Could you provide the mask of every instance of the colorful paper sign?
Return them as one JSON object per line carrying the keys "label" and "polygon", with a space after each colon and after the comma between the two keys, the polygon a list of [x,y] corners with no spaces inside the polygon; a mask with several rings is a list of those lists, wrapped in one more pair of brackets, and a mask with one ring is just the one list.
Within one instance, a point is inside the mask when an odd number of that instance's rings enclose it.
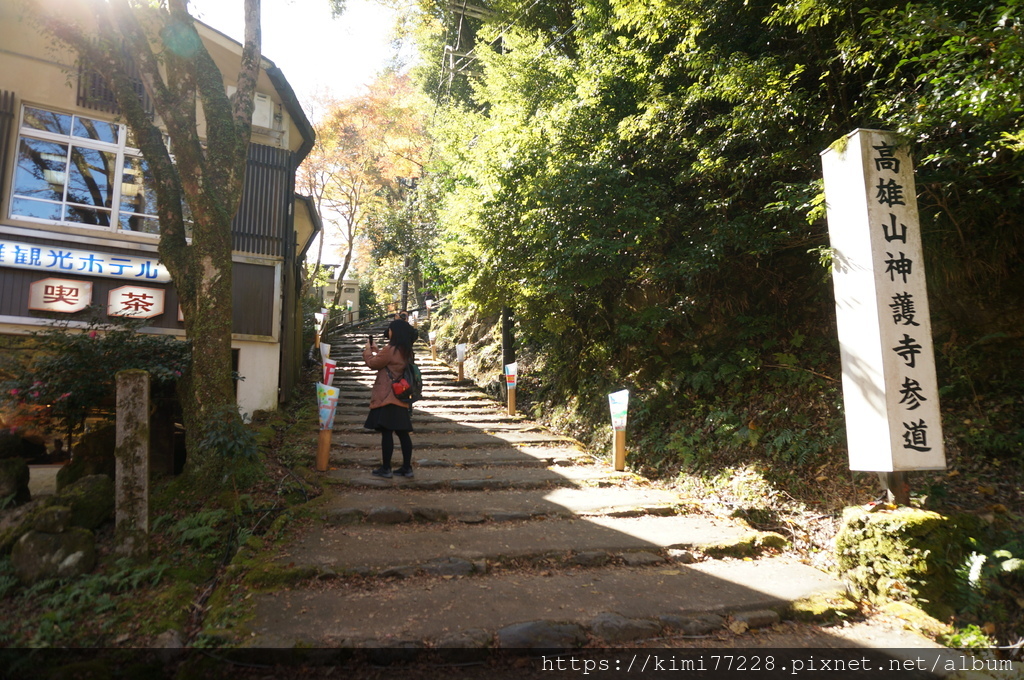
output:
{"label": "colorful paper sign", "polygon": [[317,393],[319,413],[320,430],[332,430],[340,389],[321,383],[317,383]]}
{"label": "colorful paper sign", "polygon": [[323,383],[332,386],[336,370],[336,361],[331,359],[324,359],[323,364]]}
{"label": "colorful paper sign", "polygon": [[506,383],[509,388],[516,388],[518,366],[516,361],[513,363],[505,366]]}
{"label": "colorful paper sign", "polygon": [[616,431],[621,431],[626,429],[629,394],[627,389],[621,391],[609,394],[609,403],[613,428]]}

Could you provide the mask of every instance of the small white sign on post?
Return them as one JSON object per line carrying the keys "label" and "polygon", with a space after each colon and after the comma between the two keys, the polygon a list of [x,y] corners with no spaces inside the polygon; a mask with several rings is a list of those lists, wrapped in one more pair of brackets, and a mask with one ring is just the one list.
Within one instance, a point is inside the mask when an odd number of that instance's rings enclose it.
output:
{"label": "small white sign on post", "polygon": [[325,316],[324,312],[314,312],[315,326],[315,341],[319,344],[321,336],[323,323],[324,325]]}
{"label": "small white sign on post", "polygon": [[319,346],[320,348],[321,358],[325,360],[330,357],[331,348],[331,344],[321,342]]}
{"label": "small white sign on post", "polygon": [[833,252],[833,275],[841,356],[846,425],[850,470],[885,472],[945,469],[945,460],[916,192],[912,163],[907,148],[890,132],[858,129],[821,154],[830,239]]}
{"label": "small white sign on post", "polygon": [[457,344],[456,349],[457,361],[461,363],[465,361],[467,348],[467,345],[463,343],[464,344]]}
{"label": "small white sign on post", "polygon": [[628,390],[622,390],[608,395],[613,429],[619,431],[626,429],[629,395]]}
{"label": "small white sign on post", "polygon": [[624,471],[626,455],[626,430],[629,394],[628,390],[623,390],[609,394],[609,405],[614,433],[613,456],[613,466],[616,471]]}

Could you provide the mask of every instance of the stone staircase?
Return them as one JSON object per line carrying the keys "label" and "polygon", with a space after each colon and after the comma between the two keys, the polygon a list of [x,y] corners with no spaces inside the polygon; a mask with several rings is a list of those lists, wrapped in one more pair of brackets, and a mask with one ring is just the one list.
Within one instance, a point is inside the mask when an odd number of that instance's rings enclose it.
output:
{"label": "stone staircase", "polygon": [[[832,578],[787,556],[755,550],[764,537],[740,521],[705,514],[682,498],[628,472],[618,472],[574,441],[551,432],[522,417],[515,417],[470,384],[457,384],[454,372],[418,349],[425,398],[413,410],[414,478],[379,479],[369,473],[379,462],[379,434],[362,429],[374,374],[360,359],[365,333],[333,340],[332,355],[338,362],[335,385],[341,388],[325,494],[316,501],[316,519],[290,531],[271,558],[279,568],[304,570],[312,576],[289,588],[252,594],[253,612],[243,644],[256,647],[435,647],[562,648],[587,644],[622,644],[671,632],[703,635],[740,618],[752,626],[769,624],[786,615],[795,601],[842,589]],[[751,549],[747,559],[707,559],[725,545]]]}

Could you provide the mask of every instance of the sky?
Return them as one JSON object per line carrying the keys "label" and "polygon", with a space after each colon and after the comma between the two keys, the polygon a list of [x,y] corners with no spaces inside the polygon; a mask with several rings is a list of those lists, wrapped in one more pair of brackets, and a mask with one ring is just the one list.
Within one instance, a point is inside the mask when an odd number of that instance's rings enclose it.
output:
{"label": "sky", "polygon": [[[263,54],[281,69],[307,111],[309,97],[318,90],[327,89],[339,99],[357,95],[389,61],[394,53],[389,36],[393,25],[393,11],[381,6],[372,0],[348,0],[346,12],[337,19],[331,19],[327,0],[262,0],[262,26]],[[202,21],[240,42],[244,35],[243,0],[190,0],[190,12]]]}

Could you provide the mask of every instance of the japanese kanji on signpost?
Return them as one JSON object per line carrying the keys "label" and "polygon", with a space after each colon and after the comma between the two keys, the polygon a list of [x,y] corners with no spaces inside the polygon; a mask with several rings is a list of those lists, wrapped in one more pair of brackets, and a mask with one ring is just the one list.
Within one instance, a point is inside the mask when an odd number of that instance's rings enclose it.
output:
{"label": "japanese kanji on signpost", "polygon": [[946,469],[913,168],[908,150],[889,132],[859,129],[851,133],[821,154],[829,231],[833,254],[833,276],[841,359],[850,470],[888,472]]}

